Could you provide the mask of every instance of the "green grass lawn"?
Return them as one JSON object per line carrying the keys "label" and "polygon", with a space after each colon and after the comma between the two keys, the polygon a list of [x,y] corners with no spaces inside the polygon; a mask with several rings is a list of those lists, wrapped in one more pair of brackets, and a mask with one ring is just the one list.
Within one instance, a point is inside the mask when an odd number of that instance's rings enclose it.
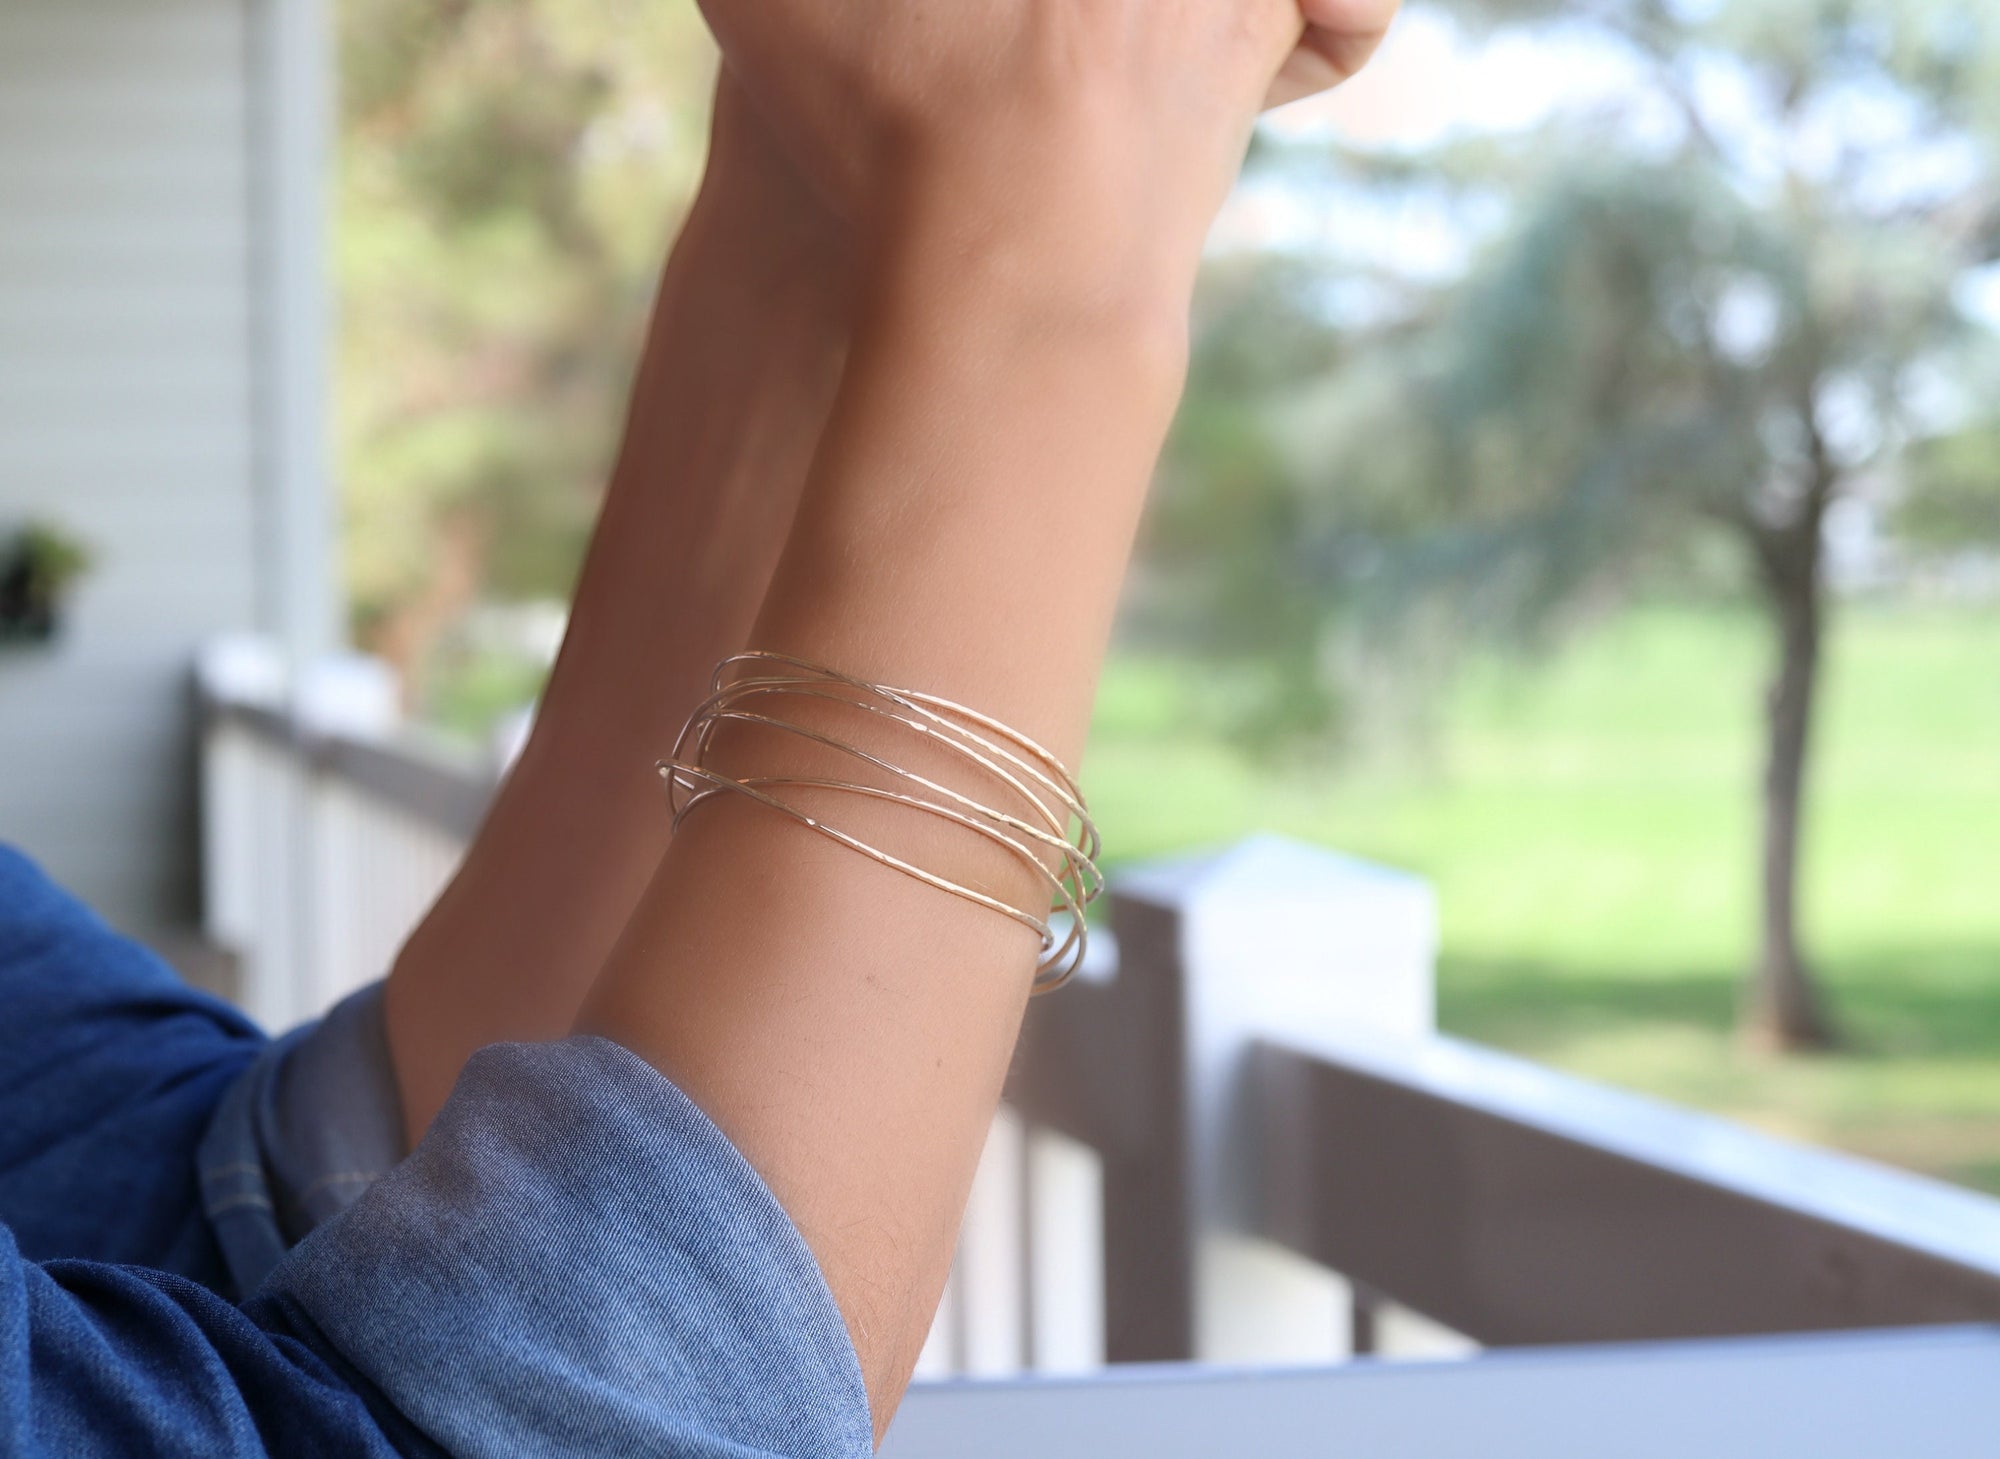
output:
{"label": "green grass lawn", "polygon": [[1806,932],[1849,1042],[1838,1055],[1776,1061],[1740,1050],[1730,1034],[1737,985],[1753,941],[1756,782],[1763,637],[1748,612],[1646,609],[1613,622],[1545,664],[1476,664],[1442,704],[1425,752],[1277,769],[1246,761],[1202,729],[1199,673],[1166,660],[1120,657],[1107,672],[1085,778],[1113,853],[1126,860],[1271,829],[1422,872],[1437,884],[1444,916],[1440,1011],[1445,1029],[1588,1075],[2000,1192],[2000,610],[1847,607],[1833,634],[1807,836]]}

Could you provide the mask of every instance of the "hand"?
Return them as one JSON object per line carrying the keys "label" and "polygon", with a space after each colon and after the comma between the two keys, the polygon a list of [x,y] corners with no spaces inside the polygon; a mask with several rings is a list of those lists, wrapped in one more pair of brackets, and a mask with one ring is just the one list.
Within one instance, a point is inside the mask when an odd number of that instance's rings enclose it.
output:
{"label": "hand", "polygon": [[1040,264],[1096,264],[1096,281],[1147,274],[1156,262],[1190,271],[1206,229],[1233,178],[1257,107],[1340,79],[1364,61],[1393,9],[1394,0],[1313,0],[1310,38],[1295,0],[960,0],[947,7],[900,0],[864,0],[834,8],[811,0],[702,0],[728,67],[775,136],[867,249],[879,250],[918,214],[950,215],[960,248],[1038,235]]}

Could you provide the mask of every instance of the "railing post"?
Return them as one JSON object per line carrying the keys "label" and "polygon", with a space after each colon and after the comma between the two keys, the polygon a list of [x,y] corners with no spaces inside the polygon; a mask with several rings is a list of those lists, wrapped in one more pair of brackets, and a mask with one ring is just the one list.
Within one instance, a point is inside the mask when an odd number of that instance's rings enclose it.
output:
{"label": "railing post", "polygon": [[[1346,1353],[1350,1313],[1345,1283],[1256,1235],[1262,1127],[1248,1058],[1258,1038],[1277,1035],[1300,1047],[1362,1029],[1416,1037],[1434,1028],[1435,898],[1419,878],[1276,838],[1258,837],[1218,855],[1157,864],[1119,878],[1115,907],[1120,946],[1119,984],[1133,980],[1176,1028],[1172,1092],[1157,1089],[1149,1118],[1177,1132],[1178,1157],[1156,1159],[1145,1181],[1127,1179],[1126,1192],[1145,1190],[1143,1209],[1115,1202],[1107,1157],[1107,1304],[1114,1334],[1117,1311],[1147,1279],[1133,1267],[1144,1261],[1154,1282],[1191,1275],[1187,1304],[1193,1358],[1223,1362],[1320,1361]],[[1177,1260],[1158,1250],[1167,1231],[1185,1243]]]}
{"label": "railing post", "polygon": [[213,943],[241,954],[255,937],[259,872],[256,822],[259,812],[256,749],[252,736],[229,717],[230,706],[254,705],[280,713],[287,694],[286,666],[276,644],[258,635],[244,634],[216,639],[205,646],[196,665],[196,685],[200,731],[200,825],[204,932]]}
{"label": "railing post", "polygon": [[[1029,1220],[1033,1363],[1073,1369],[1095,1363],[1182,1361],[1192,1352],[1193,1315],[1183,1111],[1181,981],[1174,952],[1179,942],[1177,909],[1127,901],[1113,889],[1112,914],[1117,939],[1095,939],[1086,968],[1064,992],[1032,1003],[1006,1097],[1028,1126],[1028,1159],[1036,1188]],[[1081,1331],[1073,1284],[1087,1282],[1095,1319],[1090,1332]],[[1079,1221],[1094,1226],[1100,1244],[1066,1241]],[[1077,1158],[1079,1147],[1094,1156],[1096,1179]]]}
{"label": "railing post", "polygon": [[1097,991],[1103,1007],[1092,1038],[1098,1067],[1120,1073],[1118,1118],[1099,1145],[1103,1174],[1105,1358],[1112,1363],[1183,1361],[1195,1353],[1194,1211],[1189,1199],[1188,1089],[1183,1070],[1186,982],[1180,973],[1181,908],[1129,896],[1121,889],[1113,893],[1113,921],[1118,941],[1117,974]]}
{"label": "railing post", "polygon": [[356,915],[359,903],[357,853],[339,779],[326,765],[326,743],[336,737],[372,742],[385,740],[398,725],[400,693],[394,672],[385,662],[361,654],[339,654],[317,660],[299,673],[292,709],[300,735],[299,819],[297,825],[293,977],[294,1017],[315,1017],[355,986],[387,969],[358,970]]}
{"label": "railing post", "polygon": [[1356,1357],[1375,1355],[1380,1347],[1380,1318],[1385,1301],[1377,1289],[1365,1282],[1349,1279],[1349,1317],[1348,1340],[1349,1355]]}

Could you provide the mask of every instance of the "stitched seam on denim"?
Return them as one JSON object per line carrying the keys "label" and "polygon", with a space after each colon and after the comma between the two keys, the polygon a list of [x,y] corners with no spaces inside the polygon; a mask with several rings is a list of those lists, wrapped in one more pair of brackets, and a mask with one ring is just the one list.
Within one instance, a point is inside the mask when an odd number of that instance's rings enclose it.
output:
{"label": "stitched seam on denim", "polygon": [[205,1205],[205,1212],[209,1217],[214,1217],[234,1209],[244,1207],[254,1207],[268,1210],[272,1209],[271,1202],[263,1196],[255,1194],[242,1194],[218,1203]]}
{"label": "stitched seam on denim", "polygon": [[[336,1187],[354,1186],[364,1190],[378,1181],[385,1172],[338,1172],[319,1177],[299,1192],[280,1192],[285,1219],[296,1224],[303,1224],[309,1231],[337,1214],[359,1194],[343,1196],[335,1191]],[[328,1194],[332,1199],[323,1201],[314,1198]]]}
{"label": "stitched seam on denim", "polygon": [[317,1178],[291,1198],[296,1202],[301,1203],[320,1191],[336,1184],[359,1183],[373,1183],[387,1172],[376,1170],[332,1173]]}
{"label": "stitched seam on denim", "polygon": [[264,1167],[258,1162],[232,1162],[227,1164],[207,1168],[200,1171],[200,1177],[204,1182],[231,1175],[252,1174],[262,1175]]}

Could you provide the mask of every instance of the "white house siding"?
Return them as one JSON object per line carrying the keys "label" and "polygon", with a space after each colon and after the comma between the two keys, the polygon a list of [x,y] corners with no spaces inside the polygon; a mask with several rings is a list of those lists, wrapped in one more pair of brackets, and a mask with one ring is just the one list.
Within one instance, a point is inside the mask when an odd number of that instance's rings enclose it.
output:
{"label": "white house siding", "polygon": [[0,535],[29,517],[46,516],[84,540],[97,556],[61,640],[47,651],[0,647],[0,838],[21,845],[118,923],[147,935],[187,919],[194,893],[190,659],[206,635],[258,624],[259,457],[254,362],[256,343],[250,0],[0,0]]}

